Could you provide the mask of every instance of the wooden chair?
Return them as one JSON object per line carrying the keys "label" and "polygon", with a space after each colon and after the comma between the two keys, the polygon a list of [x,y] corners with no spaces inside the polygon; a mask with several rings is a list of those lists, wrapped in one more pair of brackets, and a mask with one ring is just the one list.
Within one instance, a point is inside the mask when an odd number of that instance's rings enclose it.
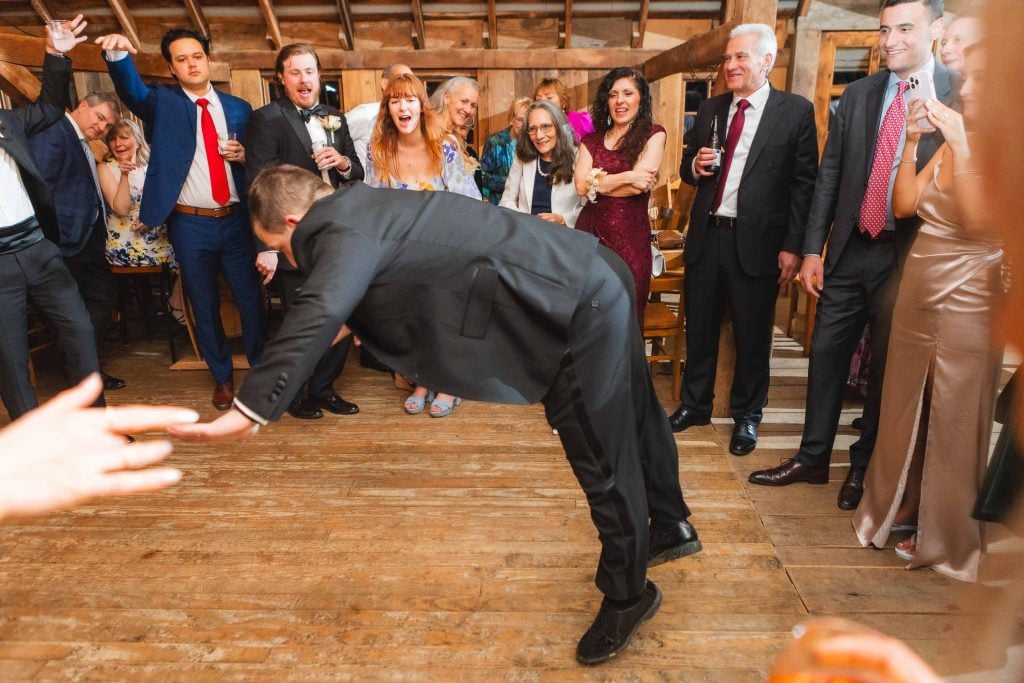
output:
{"label": "wooden chair", "polygon": [[[173,275],[168,264],[146,266],[110,266],[117,285],[117,307],[122,343],[127,344],[128,338],[128,301],[133,298],[143,323],[147,341],[153,338],[153,319],[163,314],[172,362],[177,362],[177,352],[175,338],[177,324],[172,316],[168,302],[173,282]],[[158,278],[158,308],[154,312],[152,304],[153,277]]]}
{"label": "wooden chair", "polygon": [[[651,296],[657,300],[648,303],[644,315],[643,338],[652,342],[652,350],[648,360],[652,374],[656,372],[658,362],[670,361],[673,380],[673,396],[679,395],[682,365],[685,353],[685,316],[682,309],[683,297],[683,266],[682,253],[666,254],[666,272],[663,276],[651,279]],[[665,294],[675,294],[675,302],[662,300]],[[671,348],[667,346],[671,338]]]}

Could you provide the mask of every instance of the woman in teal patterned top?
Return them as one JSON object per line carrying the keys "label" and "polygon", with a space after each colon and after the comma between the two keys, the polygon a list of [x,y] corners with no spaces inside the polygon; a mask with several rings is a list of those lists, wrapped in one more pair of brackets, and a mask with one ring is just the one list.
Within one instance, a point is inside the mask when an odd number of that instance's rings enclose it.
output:
{"label": "woman in teal patterned top", "polygon": [[506,180],[515,157],[516,141],[519,137],[525,122],[525,112],[532,102],[529,98],[516,98],[510,107],[508,117],[509,126],[488,138],[485,144],[480,163],[481,163],[485,198],[493,204],[498,205],[503,194]]}
{"label": "woman in teal patterned top", "polygon": [[[382,98],[381,108],[368,149],[365,182],[373,187],[429,191],[450,191],[480,200],[481,196],[473,177],[474,168],[469,165],[461,151],[457,140],[445,133],[438,116],[428,104],[425,87],[415,75],[403,74],[390,80]],[[461,400],[449,394],[439,393],[432,400],[429,412],[432,417],[448,416]],[[405,401],[404,408],[410,414],[420,413],[433,394],[427,387],[417,386]]]}

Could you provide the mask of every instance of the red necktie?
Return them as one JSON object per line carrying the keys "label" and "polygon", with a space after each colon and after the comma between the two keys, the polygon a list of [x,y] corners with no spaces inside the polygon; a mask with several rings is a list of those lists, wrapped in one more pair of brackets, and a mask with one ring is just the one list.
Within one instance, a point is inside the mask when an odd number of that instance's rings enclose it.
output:
{"label": "red necktie", "polygon": [[861,205],[859,227],[860,231],[875,239],[885,230],[889,200],[889,188],[895,156],[906,122],[906,107],[904,94],[909,86],[908,81],[899,82],[896,96],[886,112],[877,139],[874,157],[867,187]]}
{"label": "red necktie", "polygon": [[201,127],[204,147],[206,152],[211,181],[212,195],[214,200],[222,206],[227,204],[230,199],[230,193],[224,160],[220,155],[218,147],[218,134],[212,116],[208,110],[209,102],[206,98],[198,98],[195,103],[202,108],[201,121]]}
{"label": "red necktie", "polygon": [[727,135],[718,187],[712,207],[712,214],[717,211],[721,203],[728,175],[735,149],[740,139],[745,121],[745,110],[751,105],[747,99],[742,99],[737,102],[737,110],[733,117],[729,127]]}

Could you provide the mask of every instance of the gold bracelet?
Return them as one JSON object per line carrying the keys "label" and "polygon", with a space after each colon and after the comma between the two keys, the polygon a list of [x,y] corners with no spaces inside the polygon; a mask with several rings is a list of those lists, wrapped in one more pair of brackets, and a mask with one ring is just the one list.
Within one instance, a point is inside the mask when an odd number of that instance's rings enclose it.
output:
{"label": "gold bracelet", "polygon": [[982,175],[982,172],[980,170],[968,169],[967,170],[955,171],[952,175],[955,177],[959,176],[976,175]]}
{"label": "gold bracelet", "polygon": [[902,159],[901,158],[900,163],[911,163],[916,164],[917,162],[917,158],[909,160]]}

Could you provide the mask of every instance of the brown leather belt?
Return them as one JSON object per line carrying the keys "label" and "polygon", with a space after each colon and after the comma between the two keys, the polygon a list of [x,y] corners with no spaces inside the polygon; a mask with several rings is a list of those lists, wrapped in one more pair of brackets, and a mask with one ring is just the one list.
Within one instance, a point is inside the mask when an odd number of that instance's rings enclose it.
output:
{"label": "brown leather belt", "polygon": [[175,204],[175,211],[185,214],[198,216],[219,218],[228,216],[236,212],[240,206],[239,202],[225,206],[216,208],[203,208],[180,204]]}

